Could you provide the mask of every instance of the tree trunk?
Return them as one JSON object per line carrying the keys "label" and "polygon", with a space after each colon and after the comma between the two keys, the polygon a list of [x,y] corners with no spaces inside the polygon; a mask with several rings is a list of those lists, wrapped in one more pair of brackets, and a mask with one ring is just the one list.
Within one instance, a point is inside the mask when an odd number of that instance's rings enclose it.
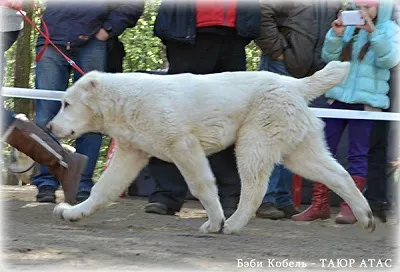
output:
{"label": "tree trunk", "polygon": [[[31,44],[32,27],[29,23],[25,22],[24,27],[20,34],[20,36],[17,41],[16,48],[16,55],[14,75],[14,86],[22,88],[30,88],[29,83],[31,68],[32,59]],[[33,108],[33,104],[32,100],[28,99],[23,99],[15,98],[14,101],[14,112],[19,113],[25,113],[28,117],[32,115]],[[33,14],[32,9],[27,9],[27,15],[31,20]]]}

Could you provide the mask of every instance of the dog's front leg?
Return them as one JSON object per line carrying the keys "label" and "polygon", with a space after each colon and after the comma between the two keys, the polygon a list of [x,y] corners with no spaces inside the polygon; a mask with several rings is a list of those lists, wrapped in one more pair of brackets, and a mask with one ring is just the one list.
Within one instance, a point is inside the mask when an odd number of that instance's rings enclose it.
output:
{"label": "dog's front leg", "polygon": [[147,164],[149,160],[148,154],[140,150],[127,146],[122,147],[118,145],[116,148],[114,155],[108,168],[104,171],[97,183],[93,187],[89,198],[85,201],[75,206],[72,206],[66,203],[61,203],[54,208],[54,215],[68,221],[77,221],[92,214],[98,210],[101,209],[114,200],[129,186],[139,173]]}
{"label": "dog's front leg", "polygon": [[185,138],[179,139],[171,149],[172,150],[171,155],[174,162],[184,177],[193,196],[199,199],[207,213],[208,221],[201,226],[200,231],[204,233],[219,232],[223,226],[225,220],[222,208],[218,198],[218,192],[215,181],[215,178],[212,172],[204,151],[196,137],[190,135]]}

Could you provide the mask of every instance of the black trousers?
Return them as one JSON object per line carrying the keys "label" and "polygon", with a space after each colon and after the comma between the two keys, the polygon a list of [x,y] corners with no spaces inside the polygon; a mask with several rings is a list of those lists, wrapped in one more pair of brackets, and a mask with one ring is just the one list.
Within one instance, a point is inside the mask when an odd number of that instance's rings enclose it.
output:
{"label": "black trousers", "polygon": [[[392,194],[391,201],[398,201],[397,190],[393,188],[393,176],[388,171],[388,161],[397,160],[399,156],[398,149],[398,142],[399,122],[375,121],[370,134],[370,148],[368,156],[368,165],[367,188],[365,195],[372,209],[379,209],[387,205],[389,192]],[[390,88],[389,94],[390,102],[390,107],[389,111],[394,112],[399,112],[398,95],[397,87],[398,82],[399,66],[397,66],[391,70],[391,74],[389,82]]]}
{"label": "black trousers", "polygon": [[367,188],[365,195],[372,209],[379,209],[380,206],[387,202],[387,156],[388,140],[389,122],[385,121],[375,121],[372,128],[370,136],[370,147],[368,155],[368,161]]}
{"label": "black trousers", "polygon": [[[246,56],[245,52],[246,40],[236,35],[221,35],[213,33],[197,33],[196,44],[189,44],[173,41],[166,42],[167,52],[167,57],[170,64],[168,74],[174,74],[182,73],[207,74],[228,71],[242,71],[246,70]],[[160,160],[156,158],[152,158],[149,165],[149,172],[155,180],[158,188],[149,197],[149,202],[160,202],[166,205],[172,210],[179,211],[182,206],[188,192],[188,188],[184,179],[175,165]],[[219,194],[221,203],[224,208],[231,207],[236,207],[240,194],[240,182],[234,154],[234,146],[230,147],[209,157],[210,166],[216,178],[219,189]]]}

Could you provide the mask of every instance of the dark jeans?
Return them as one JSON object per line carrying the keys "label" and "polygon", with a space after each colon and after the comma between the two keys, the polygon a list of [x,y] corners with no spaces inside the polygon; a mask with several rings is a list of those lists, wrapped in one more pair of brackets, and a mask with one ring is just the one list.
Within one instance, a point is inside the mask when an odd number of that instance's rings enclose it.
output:
{"label": "dark jeans", "polygon": [[[167,41],[167,57],[170,65],[168,73],[173,74],[183,73],[204,74],[215,73],[227,71],[242,71],[246,70],[245,40],[236,35],[222,35],[207,33],[197,33],[196,44],[189,44],[172,41]],[[149,167],[149,171],[155,180],[158,188],[149,197],[149,202],[160,202],[165,204],[171,209],[179,211],[183,204],[188,190],[186,183],[184,179],[175,165],[153,158],[150,162]],[[223,207],[232,207],[236,208],[237,202],[240,195],[240,182],[234,154],[234,147],[232,146],[209,157],[210,165],[216,178],[219,189],[220,200]]]}
{"label": "dark jeans", "polygon": [[[64,91],[67,89],[71,71],[71,67],[61,54],[56,51],[53,47],[49,46],[36,66],[36,88],[39,89]],[[106,42],[95,39],[91,39],[88,43],[76,48],[72,48],[68,51],[61,47],[62,50],[72,59],[86,72],[94,70],[104,71],[106,67]],[[78,138],[75,142],[76,151],[89,157],[87,165],[82,176],[78,191],[90,191],[93,185],[92,177],[95,169],[102,141],[102,135],[97,133],[88,133]],[[35,100],[36,118],[36,123],[46,131],[46,124],[56,115],[60,108],[61,103],[57,101],[39,100]],[[38,187],[45,185],[49,185],[57,188],[59,183],[46,167],[41,166],[39,174],[33,178],[33,183]],[[72,69],[74,82],[81,77],[80,73]],[[42,48],[37,47],[37,53]]]}
{"label": "dark jeans", "polygon": [[[277,164],[274,168],[269,179],[269,183],[267,192],[263,199],[263,203],[268,202],[274,203],[277,208],[293,205],[292,194],[292,173],[281,164]],[[283,60],[274,60],[270,57],[266,55],[262,55],[260,63],[260,70],[264,70],[282,75],[290,76],[286,68],[285,64]]]}

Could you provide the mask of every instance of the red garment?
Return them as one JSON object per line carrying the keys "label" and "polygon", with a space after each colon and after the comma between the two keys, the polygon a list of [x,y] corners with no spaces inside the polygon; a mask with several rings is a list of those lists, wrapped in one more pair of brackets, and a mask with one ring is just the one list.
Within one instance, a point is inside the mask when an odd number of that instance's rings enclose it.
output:
{"label": "red garment", "polygon": [[18,0],[19,1],[14,1],[14,5],[16,6],[13,7],[9,0],[0,0],[0,6],[4,6],[10,8],[18,9],[22,9],[22,1]]}
{"label": "red garment", "polygon": [[236,26],[237,4],[237,0],[212,1],[198,0],[196,2],[196,26],[198,27],[219,26],[234,27]]}

